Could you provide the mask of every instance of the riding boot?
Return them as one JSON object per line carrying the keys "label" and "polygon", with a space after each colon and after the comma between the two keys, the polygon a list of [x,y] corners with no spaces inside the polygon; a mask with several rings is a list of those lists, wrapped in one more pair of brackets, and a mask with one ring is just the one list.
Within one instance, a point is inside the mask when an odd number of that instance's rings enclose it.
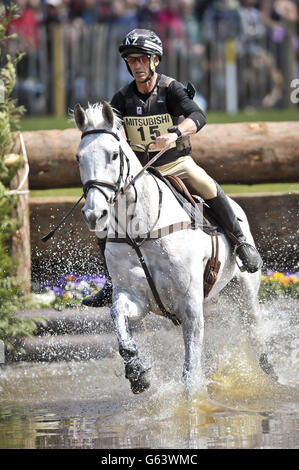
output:
{"label": "riding boot", "polygon": [[111,279],[109,275],[105,259],[104,251],[105,252],[106,239],[99,239],[98,237],[97,241],[102,255],[104,266],[104,271],[107,279],[103,287],[100,291],[95,294],[90,296],[83,299],[82,304],[87,306],[96,307],[110,306],[112,302],[112,284]]}
{"label": "riding boot", "polygon": [[235,250],[236,255],[239,257],[243,264],[243,270],[253,273],[259,270],[262,266],[263,262],[256,248],[248,243],[247,243],[239,222],[233,210],[227,197],[221,187],[216,182],[217,190],[217,196],[214,198],[206,200],[207,203],[212,210],[217,220],[225,230]]}

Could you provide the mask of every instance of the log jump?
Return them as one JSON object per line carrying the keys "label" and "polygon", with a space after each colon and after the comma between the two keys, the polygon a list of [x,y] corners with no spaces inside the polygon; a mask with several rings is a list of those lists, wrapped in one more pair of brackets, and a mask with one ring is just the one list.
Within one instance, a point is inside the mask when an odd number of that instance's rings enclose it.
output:
{"label": "log jump", "polygon": [[[193,150],[192,155],[195,161],[202,167],[216,180],[222,184],[249,184],[273,182],[299,182],[299,122],[253,122],[251,123],[221,124],[208,124],[197,134],[191,137]],[[23,136],[27,150],[30,168],[29,183],[30,189],[39,189],[81,186],[78,167],[75,157],[80,140],[80,132],[76,129],[67,129],[65,130],[56,130],[24,132]],[[13,152],[20,153],[18,139]]]}

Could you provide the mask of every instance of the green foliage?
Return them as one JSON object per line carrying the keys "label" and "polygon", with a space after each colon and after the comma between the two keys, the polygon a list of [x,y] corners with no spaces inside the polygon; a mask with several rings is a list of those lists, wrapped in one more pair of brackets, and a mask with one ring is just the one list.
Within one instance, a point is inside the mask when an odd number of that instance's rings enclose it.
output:
{"label": "green foliage", "polygon": [[8,169],[5,164],[5,157],[11,150],[13,146],[13,133],[20,128],[20,118],[25,110],[21,107],[16,105],[16,101],[11,98],[11,94],[15,85],[16,77],[16,64],[21,58],[20,53],[13,57],[3,52],[9,41],[13,39],[13,35],[8,35],[8,27],[11,20],[17,16],[17,5],[12,3],[7,7],[0,7],[0,85],[4,91],[1,95],[2,99],[0,103],[0,338],[5,344],[8,350],[17,347],[20,337],[31,335],[36,327],[33,319],[24,320],[16,317],[16,312],[21,306],[23,294],[23,280],[15,276],[17,261],[12,259],[10,255],[10,245],[12,236],[18,225],[18,221],[12,217],[12,211],[17,201],[17,196],[8,195],[7,192],[9,183],[22,164],[22,161]]}

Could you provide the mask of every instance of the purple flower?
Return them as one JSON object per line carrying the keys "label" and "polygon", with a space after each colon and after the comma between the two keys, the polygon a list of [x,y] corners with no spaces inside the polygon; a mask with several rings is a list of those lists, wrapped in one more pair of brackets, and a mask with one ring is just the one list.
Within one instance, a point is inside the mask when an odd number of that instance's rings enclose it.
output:
{"label": "purple flower", "polygon": [[90,294],[90,289],[88,288],[84,288],[81,290],[81,294],[84,296],[88,296],[86,295]]}
{"label": "purple flower", "polygon": [[54,286],[53,285],[52,290],[56,296],[57,294],[61,296],[63,295],[63,291],[60,287],[56,286]]}
{"label": "purple flower", "polygon": [[51,283],[48,281],[47,281],[42,284],[41,285],[40,289],[42,290],[40,291],[46,290],[46,289],[51,287]]}
{"label": "purple flower", "polygon": [[270,276],[275,272],[272,270],[267,270],[266,272],[266,276]]}

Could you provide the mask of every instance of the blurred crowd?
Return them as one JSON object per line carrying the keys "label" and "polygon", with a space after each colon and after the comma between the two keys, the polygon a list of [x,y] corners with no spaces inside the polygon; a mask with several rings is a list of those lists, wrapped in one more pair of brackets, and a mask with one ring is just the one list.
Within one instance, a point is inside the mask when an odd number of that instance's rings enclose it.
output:
{"label": "blurred crowd", "polygon": [[[187,78],[192,80],[196,87],[202,87],[204,81],[207,88],[204,94],[216,102],[208,103],[216,108],[219,104],[218,93],[211,93],[212,89],[224,89],[225,84],[224,79],[223,62],[219,58],[223,52],[223,45],[227,39],[235,39],[239,70],[243,72],[238,84],[241,107],[249,105],[267,107],[280,106],[284,92],[295,73],[299,78],[299,0],[114,0],[15,0],[20,9],[20,17],[11,24],[12,31],[17,33],[24,49],[28,52],[38,51],[41,25],[48,31],[53,24],[74,25],[76,31],[102,24],[106,25],[114,38],[111,44],[117,44],[127,32],[135,28],[147,28],[155,30],[162,40],[166,56],[170,49],[185,60],[189,60]],[[182,65],[178,64],[176,78],[185,73],[186,61]],[[294,74],[289,64],[294,62]],[[18,75],[28,77],[27,71]],[[271,84],[264,90],[266,81]],[[262,96],[257,93],[258,85]],[[122,79],[121,69],[118,76]],[[2,0],[5,4],[11,0]],[[127,80],[127,74],[122,80]],[[26,67],[25,60],[22,67]]]}
{"label": "blurred crowd", "polygon": [[[83,24],[89,26],[96,23],[106,23],[124,33],[136,27],[151,27],[162,37],[167,51],[167,40],[168,36],[180,38],[184,35],[189,39],[192,46],[200,52],[200,45],[206,40],[211,40],[217,28],[218,35],[239,37],[240,35],[260,37],[266,34],[270,35],[271,39],[279,43],[283,40],[288,28],[293,28],[295,48],[299,48],[297,32],[299,36],[298,20],[299,0],[163,0],[15,0],[20,8],[20,18],[14,21],[12,27],[23,39],[29,47],[37,44],[37,31],[39,24],[68,23]],[[10,0],[4,0],[5,4]]]}

